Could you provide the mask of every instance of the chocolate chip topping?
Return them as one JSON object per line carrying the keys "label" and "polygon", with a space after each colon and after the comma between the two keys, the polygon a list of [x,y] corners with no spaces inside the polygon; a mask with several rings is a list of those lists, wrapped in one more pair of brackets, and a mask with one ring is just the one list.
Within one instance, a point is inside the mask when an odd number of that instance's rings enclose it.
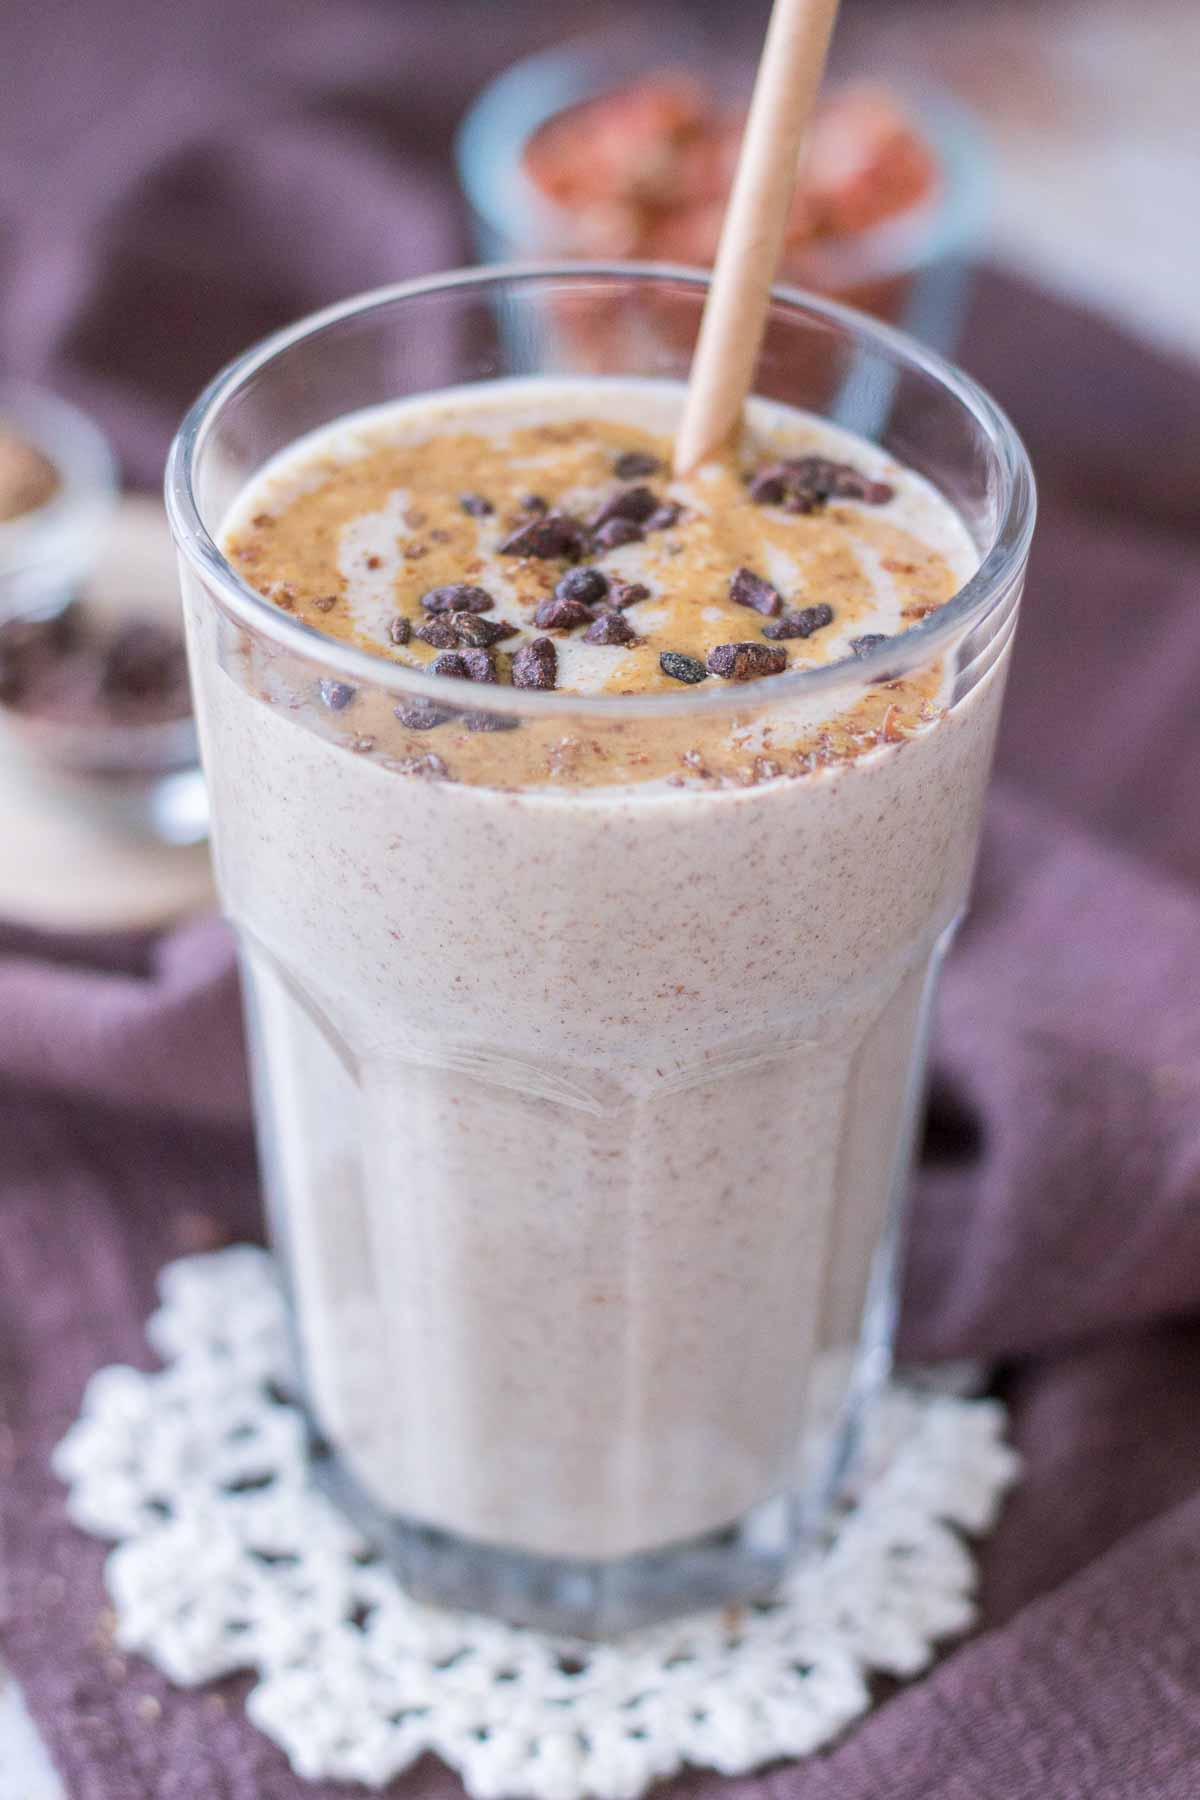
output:
{"label": "chocolate chip topping", "polygon": [[468,730],[474,732],[492,732],[513,730],[519,728],[520,720],[510,715],[487,712],[472,712],[463,714],[463,722]]}
{"label": "chocolate chip topping", "polygon": [[387,634],[390,642],[395,645],[400,646],[408,644],[412,635],[412,623],[405,615],[397,615],[388,623]]}
{"label": "chocolate chip topping", "polygon": [[[477,683],[496,684],[498,680],[494,653],[488,649],[474,648],[459,652],[448,652],[437,657],[432,666],[433,672],[438,675]],[[518,721],[504,715],[476,712],[464,712],[461,717],[468,730],[475,731],[505,730],[515,727]]]}
{"label": "chocolate chip topping", "polygon": [[652,490],[644,485],[622,488],[608,498],[590,521],[591,529],[595,532],[611,521],[619,519],[643,525],[658,509],[660,502]]}
{"label": "chocolate chip topping", "polygon": [[479,518],[491,515],[494,511],[493,503],[481,494],[468,492],[459,496],[459,504],[462,510],[470,516]]}
{"label": "chocolate chip topping", "polygon": [[549,502],[541,495],[533,492],[522,495],[518,503],[523,512],[540,516],[545,515],[549,510]]}
{"label": "chocolate chip topping", "polygon": [[647,532],[668,529],[677,523],[682,515],[683,509],[680,503],[673,500],[667,500],[660,504],[644,523]]}
{"label": "chocolate chip topping", "polygon": [[497,683],[497,673],[494,653],[490,649],[478,648],[470,648],[463,652],[462,659],[466,666],[468,678],[473,681],[493,684]]}
{"label": "chocolate chip topping", "polygon": [[596,550],[601,552],[611,550],[628,543],[642,541],[645,535],[643,527],[634,521],[616,516],[608,520],[593,532],[593,544]]}
{"label": "chocolate chip topping", "polygon": [[672,679],[688,684],[696,684],[706,679],[707,671],[704,664],[697,659],[681,653],[668,651],[661,654],[659,660],[661,671]]}
{"label": "chocolate chip topping", "polygon": [[650,589],[646,584],[639,582],[616,582],[611,583],[608,598],[608,604],[618,609],[623,609],[650,597]]}
{"label": "chocolate chip topping", "polygon": [[651,453],[635,449],[623,452],[617,456],[614,465],[614,473],[621,481],[633,481],[639,478],[657,473],[662,467],[660,460]]}
{"label": "chocolate chip topping", "polygon": [[856,657],[861,657],[867,655],[877,646],[888,641],[887,635],[878,633],[868,633],[850,640],[850,648]]}
{"label": "chocolate chip topping", "polygon": [[782,616],[764,625],[762,629],[764,637],[773,640],[807,638],[817,631],[832,623],[834,616],[832,608],[824,603],[796,611],[785,611]]}
{"label": "chocolate chip topping", "polygon": [[581,523],[567,514],[551,512],[520,525],[503,540],[499,547],[502,553],[517,556],[528,556],[546,559],[559,558],[576,560],[588,550],[588,535]]}
{"label": "chocolate chip topping", "polygon": [[787,651],[756,642],[736,642],[716,646],[707,653],[706,665],[709,672],[728,680],[745,681],[782,672],[787,666]]}
{"label": "chocolate chip topping", "polygon": [[453,621],[453,615],[434,615],[415,631],[415,637],[437,649],[450,650],[458,644],[458,637]]}
{"label": "chocolate chip topping", "polygon": [[404,703],[395,708],[395,716],[406,729],[421,731],[430,730],[442,724],[454,716],[452,711],[437,706],[427,699],[417,698],[410,702]]}
{"label": "chocolate chip topping", "polygon": [[428,590],[420,596],[420,604],[426,611],[434,614],[456,612],[483,613],[494,606],[494,597],[485,588],[463,583],[453,583]]}
{"label": "chocolate chip topping", "polygon": [[584,634],[584,641],[589,644],[606,645],[626,645],[636,641],[636,635],[630,624],[619,611],[606,611],[596,618]]}
{"label": "chocolate chip topping", "polygon": [[605,598],[609,590],[609,579],[600,569],[593,567],[583,567],[570,570],[561,577],[555,586],[554,593],[557,598],[579,601],[586,605],[594,605]]}
{"label": "chocolate chip topping", "polygon": [[580,600],[560,597],[557,593],[537,606],[534,623],[539,627],[545,629],[571,630],[591,622],[593,615],[592,610]]}
{"label": "chocolate chip topping", "polygon": [[518,628],[507,620],[492,620],[472,613],[452,613],[448,618],[459,644],[475,648],[487,648],[515,634]]}
{"label": "chocolate chip topping", "polygon": [[497,679],[494,653],[486,649],[476,648],[458,652],[449,652],[439,655],[432,664],[432,672],[438,675],[479,682],[495,683]]}
{"label": "chocolate chip topping", "polygon": [[781,597],[776,588],[768,581],[744,566],[737,569],[729,584],[729,597],[734,603],[751,608],[766,616],[777,614],[782,606]]}
{"label": "chocolate chip topping", "polygon": [[524,643],[515,653],[512,660],[512,681],[515,688],[552,689],[556,686],[557,670],[557,653],[553,641],[545,636]]}
{"label": "chocolate chip topping", "polygon": [[356,696],[356,689],[352,685],[323,677],[318,684],[320,697],[325,706],[334,711],[340,711],[349,706]]}
{"label": "chocolate chip topping", "polygon": [[778,471],[778,465],[771,464],[765,466],[751,476],[748,482],[749,497],[758,504],[781,504],[785,494],[784,478]]}
{"label": "chocolate chip topping", "polygon": [[889,484],[873,480],[852,466],[819,456],[808,456],[775,461],[762,466],[753,475],[749,484],[750,498],[762,504],[783,504],[788,510],[799,513],[811,513],[831,499],[853,499],[872,505],[881,505],[893,499],[894,490]]}
{"label": "chocolate chip topping", "polygon": [[491,620],[474,613],[464,611],[433,615],[414,633],[418,639],[440,650],[451,650],[458,647],[487,648],[514,634],[518,628],[506,620]]}

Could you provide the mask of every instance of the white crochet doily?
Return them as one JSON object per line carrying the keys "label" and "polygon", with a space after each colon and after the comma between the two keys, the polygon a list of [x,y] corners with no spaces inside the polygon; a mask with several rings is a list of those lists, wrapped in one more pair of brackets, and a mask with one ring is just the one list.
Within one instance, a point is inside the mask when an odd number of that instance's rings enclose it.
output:
{"label": "white crochet doily", "polygon": [[810,1752],[833,1738],[868,1706],[871,1675],[912,1676],[927,1667],[937,1645],[972,1623],[975,1564],[962,1534],[986,1533],[1017,1467],[999,1404],[896,1381],[874,1411],[863,1463],[871,1475],[831,1529],[827,1547],[794,1575],[773,1602],[646,1629],[613,1645],[583,1644],[413,1603],[309,1477],[301,1415],[280,1397],[291,1375],[281,1296],[270,1257],[244,1245],[168,1265],[147,1334],[166,1367],[150,1375],[117,1365],[89,1382],[81,1416],[55,1452],[75,1522],[119,1543],[106,1562],[119,1646],[146,1656],[173,1682],[190,1687],[242,1669],[258,1672],[246,1706],[253,1722],[284,1749],[299,1775],[382,1785],[428,1751],[442,1757],[480,1800],[626,1800],[688,1763],[732,1774]]}

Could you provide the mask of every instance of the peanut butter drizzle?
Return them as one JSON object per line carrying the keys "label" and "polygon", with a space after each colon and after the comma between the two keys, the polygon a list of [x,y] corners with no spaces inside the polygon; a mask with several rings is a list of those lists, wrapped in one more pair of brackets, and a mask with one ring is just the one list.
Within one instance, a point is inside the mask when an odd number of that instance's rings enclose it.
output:
{"label": "peanut butter drizzle", "polygon": [[[805,516],[754,503],[746,492],[746,461],[733,454],[686,484],[669,479],[671,439],[622,422],[580,418],[519,427],[500,435],[457,430],[371,447],[350,461],[320,455],[265,482],[256,493],[262,508],[225,536],[224,551],[253,587],[316,630],[395,664],[425,668],[441,652],[415,638],[398,647],[387,640],[386,617],[404,616],[414,631],[430,617],[419,600],[431,588],[458,583],[505,587],[486,616],[520,628],[494,650],[500,683],[509,681],[512,652],[532,637],[549,635],[562,655],[563,640],[584,635],[539,629],[533,615],[570,566],[566,561],[496,554],[501,539],[530,515],[523,505],[529,494],[585,520],[621,485],[643,484],[683,505],[678,524],[649,533],[642,543],[588,558],[614,580],[644,580],[655,592],[624,613],[640,642],[591,649],[599,695],[693,692],[661,671],[659,655],[669,649],[703,661],[709,648],[733,641],[763,642],[764,616],[729,599],[730,577],[742,565],[771,580],[773,568],[794,566],[794,579],[776,581],[786,611],[827,603],[835,622],[805,639],[783,640],[790,670],[842,658],[857,631],[877,630],[875,582],[862,557],[865,550],[893,582],[901,629],[951,598],[958,583],[944,555],[864,504],[833,503]],[[554,695],[546,694],[547,716],[505,731],[467,729],[460,716],[425,731],[410,730],[396,717],[396,693],[360,687],[343,710],[331,710],[314,698],[315,670],[290,654],[246,638],[242,676],[269,704],[305,712],[306,722],[351,749],[399,770],[501,788],[558,785],[606,786],[658,781],[750,785],[843,762],[926,730],[940,717],[941,665],[865,688],[849,707],[814,728],[753,682],[736,685],[737,713],[613,721],[598,697],[595,716],[578,724],[553,715]],[[385,610],[365,618],[352,593],[356,569],[342,540],[347,528],[394,505],[397,491],[405,496],[395,535],[400,554]],[[657,458],[660,470],[623,483],[613,471],[617,456],[633,449]],[[462,495],[483,495],[494,510],[482,518],[463,510]],[[801,437],[785,447],[794,454],[823,448]]]}

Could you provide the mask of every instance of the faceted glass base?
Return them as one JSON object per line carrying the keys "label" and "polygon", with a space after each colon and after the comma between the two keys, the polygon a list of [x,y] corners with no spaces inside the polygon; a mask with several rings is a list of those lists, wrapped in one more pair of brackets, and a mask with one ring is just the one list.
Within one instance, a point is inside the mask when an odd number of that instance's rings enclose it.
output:
{"label": "faceted glass base", "polygon": [[770,1499],[724,1530],[658,1551],[600,1562],[543,1557],[471,1540],[381,1512],[337,1457],[328,1455],[313,1466],[319,1483],[390,1563],[406,1590],[419,1602],[499,1616],[508,1622],[570,1637],[603,1640],[678,1614],[768,1599],[809,1535],[796,1529],[794,1498],[782,1495]]}
{"label": "faceted glass base", "polygon": [[474,1540],[383,1511],[336,1453],[314,1435],[313,1471],[316,1481],[391,1567],[408,1593],[419,1602],[496,1616],[509,1623],[572,1638],[601,1641],[668,1619],[727,1606],[768,1602],[785,1574],[821,1546],[831,1507],[855,1459],[866,1412],[890,1364],[885,1354],[859,1355],[836,1432],[809,1446],[807,1477],[801,1489],[772,1496],[723,1529],[651,1552],[599,1561],[546,1557]]}

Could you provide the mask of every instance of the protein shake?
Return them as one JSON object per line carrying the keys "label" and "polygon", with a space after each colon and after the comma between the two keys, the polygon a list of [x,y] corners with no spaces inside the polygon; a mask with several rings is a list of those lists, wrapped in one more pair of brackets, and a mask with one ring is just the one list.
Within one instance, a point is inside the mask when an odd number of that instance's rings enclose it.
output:
{"label": "protein shake", "polygon": [[[964,691],[960,656],[887,668],[886,645],[949,602],[978,564],[978,545],[936,489],[882,451],[811,416],[756,401],[738,448],[683,483],[668,475],[678,384],[538,378],[484,383],[353,414],[295,442],[257,472],[227,515],[220,543],[231,565],[292,627],[285,643],[244,630],[192,588],[189,625],[224,904],[237,926],[251,998],[260,1121],[311,1407],[320,1431],[376,1516],[482,1548],[591,1569],[705,1540],[792,1493],[818,1371],[853,1348],[906,1140],[919,1023],[932,972],[964,903],[1001,692],[1009,626],[990,631]],[[367,653],[348,679],[324,671],[322,640]],[[791,676],[839,665],[826,693]]]}

